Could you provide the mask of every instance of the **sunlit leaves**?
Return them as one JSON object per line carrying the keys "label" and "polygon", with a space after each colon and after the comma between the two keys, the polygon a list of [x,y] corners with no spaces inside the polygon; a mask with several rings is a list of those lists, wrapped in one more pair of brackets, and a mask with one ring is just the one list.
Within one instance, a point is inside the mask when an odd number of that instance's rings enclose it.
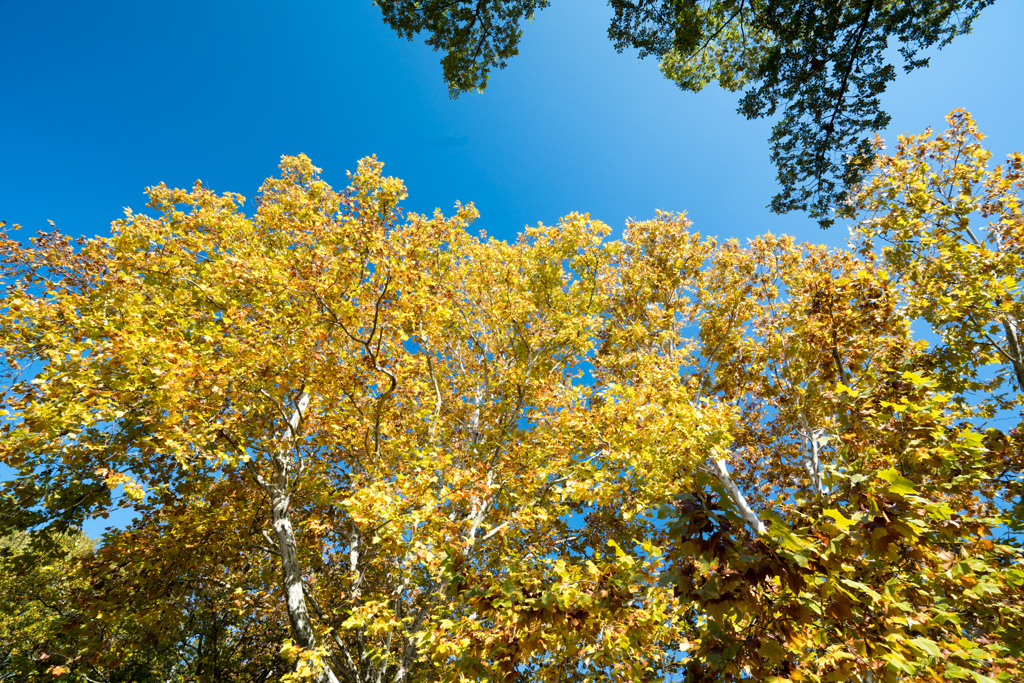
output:
{"label": "sunlit leaves", "polygon": [[[1020,435],[971,428],[978,411],[959,394],[972,346],[932,353],[911,334],[913,283],[904,260],[803,245],[769,234],[744,244],[701,237],[682,214],[629,223],[620,240],[584,213],[527,229],[514,244],[469,235],[473,205],[425,216],[403,213],[404,186],[372,158],[361,161],[345,190],[334,191],[306,157],[286,158],[245,214],[239,195],[151,187],[151,215],[128,213],[109,237],[75,245],[53,232],[28,245],[4,240],[6,298],[0,312],[5,369],[2,461],[17,472],[4,486],[2,526],[27,542],[10,564],[61,598],[30,611],[42,626],[31,647],[68,650],[49,672],[94,679],[219,680],[217,670],[248,679],[595,681],[684,680],[1010,680],[1019,676],[1021,561],[1019,549],[993,536],[1009,517],[992,496],[1000,476],[1020,463]],[[68,550],[66,530],[121,506],[137,515],[129,527],[108,533],[95,548]],[[1012,196],[1000,189],[989,203],[1012,218]],[[1008,297],[1016,280],[1007,269],[993,287]],[[25,633],[24,621],[5,617],[2,632]],[[952,268],[948,249],[933,258],[937,269]],[[1010,297],[987,314],[1011,315]]]}

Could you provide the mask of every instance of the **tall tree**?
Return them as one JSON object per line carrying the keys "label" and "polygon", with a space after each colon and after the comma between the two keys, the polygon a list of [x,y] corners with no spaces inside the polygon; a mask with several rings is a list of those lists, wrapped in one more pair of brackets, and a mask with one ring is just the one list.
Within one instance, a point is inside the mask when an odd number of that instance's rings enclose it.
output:
{"label": "tall tree", "polygon": [[[658,566],[607,551],[660,533],[650,520],[622,521],[620,509],[642,512],[665,498],[720,431],[713,414],[685,403],[634,414],[637,401],[608,400],[602,411],[586,411],[591,388],[578,379],[600,329],[609,271],[601,240],[608,229],[580,215],[530,231],[516,246],[471,239],[463,229],[476,212],[460,206],[454,218],[400,215],[404,187],[370,160],[361,163],[346,192],[335,193],[302,157],[284,159],[282,177],[266,181],[252,217],[242,216],[238,195],[151,187],[150,202],[158,217],[130,213],[107,239],[88,240],[77,249],[57,233],[42,234],[31,247],[5,241],[6,285],[2,326],[8,377],[2,460],[19,474],[4,484],[4,528],[32,531],[36,546],[118,503],[139,515],[131,529],[114,535],[83,565],[96,592],[80,592],[87,622],[127,622],[160,639],[181,641],[174,618],[201,594],[256,615],[265,607],[268,577],[256,570],[276,567],[278,603],[292,639],[283,652],[316,680],[409,680],[428,671],[445,680],[531,671],[543,680],[617,667],[674,671],[681,657],[665,656],[679,637],[671,592],[657,584]],[[93,628],[94,645],[81,662],[132,650],[137,644]],[[647,427],[669,433],[671,425],[686,426],[671,457],[644,439]],[[163,607],[141,624],[135,614],[146,599]]]}
{"label": "tall tree", "polygon": [[[873,159],[869,133],[886,127],[891,117],[880,108],[880,97],[897,73],[884,52],[891,39],[898,43],[904,72],[928,65],[920,50],[948,44],[955,36],[969,32],[974,18],[993,0],[840,0],[608,0],[615,13],[607,33],[618,51],[636,49],[641,57],[657,56],[664,75],[685,90],[696,92],[713,82],[730,91],[745,90],[738,111],[749,119],[779,116],[770,139],[772,159],[777,168],[781,191],[771,200],[772,211],[806,210],[826,228],[834,223],[833,209],[843,205],[850,187],[862,180]],[[458,0],[450,1],[375,0],[387,24],[406,39],[426,31],[428,45],[442,52],[443,77],[452,97],[487,86],[491,69],[504,67],[508,58],[517,54],[522,22],[550,4],[547,0]]]}
{"label": "tall tree", "polygon": [[[151,216],[129,212],[109,237],[72,243],[53,231],[27,245],[3,239],[4,293],[0,322],[6,375],[0,461],[16,473],[1,486],[0,530],[25,540],[5,564],[28,576],[61,566],[60,608],[19,652],[59,651],[67,679],[196,680],[438,681],[487,680],[581,681],[700,680],[1012,680],[1020,675],[1022,559],[1020,548],[993,535],[1009,518],[997,495],[1021,453],[1012,434],[975,432],[969,422],[978,415],[923,343],[913,339],[903,280],[878,257],[767,236],[743,245],[703,238],[675,213],[628,224],[621,241],[584,214],[528,229],[513,245],[468,235],[473,206],[457,206],[453,217],[402,214],[403,186],[372,159],[362,161],[344,192],[331,189],[306,157],[285,157],[281,176],[266,181],[249,216],[236,194],[150,187]],[[134,523],[62,561],[60,552],[83,519],[121,505],[136,511]],[[5,615],[1,632],[27,633],[21,620]],[[26,675],[47,675],[31,662]]]}
{"label": "tall tree", "polygon": [[[1024,241],[1024,154],[1010,154],[1005,164],[990,168],[991,153],[982,146],[983,136],[969,113],[957,109],[947,117],[950,128],[942,133],[901,136],[892,155],[879,155],[872,178],[859,189],[847,212],[867,214],[855,233],[861,253],[868,253],[880,247],[887,265],[900,277],[908,298],[909,316],[925,320],[943,341],[938,351],[945,358],[963,361],[963,365],[951,365],[950,381],[959,381],[961,388],[996,389],[1010,379],[1011,391],[1024,392],[1024,353],[1019,330],[1024,319],[1024,301],[1018,285],[1024,263],[1021,246]],[[996,377],[994,386],[977,383],[985,365],[1002,365],[1010,372]]]}
{"label": "tall tree", "polygon": [[[900,283],[908,317],[926,322],[941,341],[928,355],[927,367],[944,389],[961,398],[963,409],[980,418],[991,418],[998,410],[1020,412],[1024,383],[1024,358],[1019,331],[1024,320],[1024,300],[1019,285],[1024,267],[1021,245],[1024,240],[1024,155],[1011,153],[1003,164],[990,167],[991,153],[982,146],[983,136],[969,113],[958,109],[946,117],[950,128],[940,133],[901,136],[893,154],[878,156],[871,179],[861,186],[846,211],[863,218],[853,235],[862,254],[880,249],[886,264]],[[1004,500],[1017,509],[1012,524],[1017,533],[1024,532],[1024,466],[1021,460],[1018,429],[998,447],[1010,451],[1011,463],[990,473],[1002,489]]]}

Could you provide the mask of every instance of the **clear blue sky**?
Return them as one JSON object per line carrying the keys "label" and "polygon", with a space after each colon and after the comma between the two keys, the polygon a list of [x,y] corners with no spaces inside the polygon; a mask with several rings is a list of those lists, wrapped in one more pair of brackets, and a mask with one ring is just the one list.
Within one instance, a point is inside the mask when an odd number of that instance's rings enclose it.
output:
{"label": "clear blue sky", "polygon": [[[610,8],[595,0],[557,0],[528,26],[519,56],[493,78],[488,92],[449,101],[436,55],[420,43],[401,40],[385,27],[370,0],[217,1],[160,3],[99,1],[0,2],[0,154],[0,220],[22,224],[28,234],[54,220],[61,230],[76,235],[106,234],[125,206],[144,209],[143,187],[161,182],[187,188],[198,177],[215,190],[239,192],[251,198],[283,154],[308,153],[330,183],[340,186],[361,157],[375,153],[409,188],[408,210],[449,212],[455,201],[474,201],[482,214],[478,227],[510,240],[527,224],[552,223],[570,211],[584,211],[620,229],[627,217],[648,218],[658,209],[687,211],[701,233],[743,238],[770,231],[841,246],[847,235],[842,226],[823,233],[806,215],[773,216],[764,208],[776,189],[767,143],[771,122],[748,122],[735,113],[737,96],[710,88],[699,94],[684,93],[660,77],[656,62],[615,53],[605,34]],[[975,31],[934,56],[931,68],[898,78],[883,101],[894,121],[886,136],[943,126],[943,115],[957,106],[973,111],[997,156],[1024,149],[1019,31],[1024,24],[1024,1],[1001,0],[981,14]],[[87,526],[91,535],[126,519],[116,516]]]}
{"label": "clear blue sky", "polygon": [[[188,187],[198,177],[217,191],[235,191],[251,198],[282,154],[308,153],[330,183],[341,186],[360,157],[375,153],[410,189],[409,210],[450,209],[456,200],[475,201],[483,216],[477,226],[508,240],[528,224],[553,222],[570,211],[585,211],[619,229],[627,217],[649,218],[655,209],[686,210],[702,233],[741,238],[768,231],[841,245],[847,232],[841,226],[825,233],[803,215],[773,216],[764,208],[775,191],[774,170],[768,160],[769,121],[748,122],[735,113],[738,96],[711,88],[699,94],[684,93],[660,77],[656,62],[614,52],[605,34],[610,8],[594,0],[557,0],[528,26],[519,56],[493,78],[487,93],[450,100],[441,79],[438,56],[420,43],[403,41],[384,26],[370,0],[221,1],[158,3],[100,0],[92,2],[3,2],[0,7],[3,65],[0,75],[0,218],[35,231],[52,218],[64,232],[104,235],[125,206],[143,209],[143,187],[161,182]],[[1019,32],[1024,23],[1024,1],[1001,0],[981,14],[975,31],[934,56],[931,68],[898,78],[883,102],[895,118],[888,135],[943,125],[943,115],[956,106],[972,110],[998,156],[1024,148]]]}

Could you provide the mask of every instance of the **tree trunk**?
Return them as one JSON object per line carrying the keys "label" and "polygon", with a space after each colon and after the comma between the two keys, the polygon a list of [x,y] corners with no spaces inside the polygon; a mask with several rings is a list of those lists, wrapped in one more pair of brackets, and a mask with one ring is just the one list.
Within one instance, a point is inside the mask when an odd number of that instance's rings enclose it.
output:
{"label": "tree trunk", "polygon": [[[317,647],[316,638],[304,595],[301,567],[297,555],[297,545],[293,528],[288,515],[288,505],[290,501],[290,494],[275,486],[272,504],[273,526],[277,537],[282,569],[282,576],[287,610],[293,639],[298,646],[311,650]],[[323,669],[315,679],[317,683],[337,683],[337,678],[329,665],[325,664]]]}
{"label": "tree trunk", "polygon": [[725,461],[721,459],[711,459],[713,472],[725,488],[731,499],[739,510],[741,515],[756,535],[764,534],[766,529],[756,512],[751,508],[743,494],[733,480],[728,472]]}
{"label": "tree trunk", "polygon": [[1024,391],[1024,358],[1022,358],[1021,350],[1016,326],[1014,321],[1009,316],[1005,316],[1002,321],[1006,335],[1011,357],[1011,363],[1013,367],[1017,381],[1019,390]]}

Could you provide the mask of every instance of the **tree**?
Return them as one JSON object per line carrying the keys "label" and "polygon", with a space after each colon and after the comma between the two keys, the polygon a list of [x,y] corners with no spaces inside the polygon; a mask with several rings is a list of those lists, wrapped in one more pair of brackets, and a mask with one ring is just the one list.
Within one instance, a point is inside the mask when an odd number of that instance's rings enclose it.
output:
{"label": "tree", "polygon": [[[885,128],[891,117],[881,110],[879,98],[897,73],[884,54],[889,39],[897,39],[905,72],[928,65],[928,58],[919,56],[920,50],[948,44],[955,36],[969,32],[975,16],[993,0],[917,0],[908,3],[885,0],[705,0],[608,0],[615,13],[607,33],[617,50],[637,49],[641,58],[653,55],[660,60],[663,74],[684,90],[697,92],[713,81],[730,92],[745,89],[738,111],[750,119],[780,116],[770,140],[772,161],[776,164],[781,191],[771,201],[772,211],[806,210],[826,228],[834,223],[832,210],[843,204],[851,187],[860,181],[871,165],[872,149],[868,133]],[[423,2],[408,0],[376,0],[389,27],[408,39],[421,32],[428,32],[427,44],[446,55],[442,58],[443,76],[452,97],[486,87],[492,67],[503,68],[508,58],[517,54],[521,23],[549,5],[547,0]]]}
{"label": "tree", "polygon": [[[165,519],[150,523],[155,529],[136,529],[107,535],[96,552],[88,552],[95,544],[83,535],[64,535],[53,552],[25,557],[27,534],[9,537],[0,564],[0,607],[4,618],[0,622],[0,679],[17,681],[49,680],[68,676],[87,681],[260,681],[288,673],[288,663],[277,654],[282,624],[272,596],[276,582],[263,570],[245,577],[227,576],[226,552],[212,553],[195,538],[210,531],[201,525],[170,528]],[[245,586],[245,594],[220,589],[228,585]],[[209,497],[211,507],[217,504],[217,496]],[[179,538],[189,532],[191,539]]]}
{"label": "tree", "polygon": [[24,534],[13,534],[0,539],[0,610],[6,616],[0,623],[0,680],[25,681],[34,672],[51,672],[60,667],[58,674],[77,653],[55,646],[49,636],[58,628],[69,602],[78,586],[72,586],[69,569],[77,557],[86,553],[91,545],[88,539],[80,535],[69,534],[57,539],[61,550],[50,562],[39,562],[27,570],[12,562],[29,538]]}
{"label": "tree", "polygon": [[[931,129],[920,135],[901,136],[893,155],[879,155],[873,177],[860,188],[849,208],[870,215],[858,228],[859,249],[866,254],[881,242],[886,263],[903,281],[909,306],[908,316],[925,320],[943,341],[939,352],[946,358],[965,362],[950,367],[954,374],[948,381],[964,384],[979,378],[979,371],[987,365],[1004,365],[1011,371],[1013,390],[1024,393],[1024,354],[1018,334],[1024,315],[1024,302],[1017,284],[1023,264],[1020,244],[1024,241],[1024,215],[1021,204],[1024,187],[1024,155],[1010,154],[1006,165],[988,169],[991,153],[980,145],[983,137],[969,113],[957,109],[947,117],[950,129],[932,138]],[[997,389],[1007,377],[999,376],[993,385],[966,384],[979,389]]]}
{"label": "tree", "polygon": [[0,461],[17,472],[3,487],[2,531],[28,535],[17,564],[31,573],[60,560],[61,543],[85,518],[121,505],[135,510],[135,521],[68,563],[67,606],[40,640],[66,648],[68,679],[251,680],[437,681],[488,680],[583,681],[692,680],[931,680],[936,677],[1007,681],[1019,676],[1021,549],[991,536],[1006,519],[992,474],[1014,464],[1005,434],[974,432],[967,404],[927,375],[928,349],[913,339],[900,285],[874,256],[807,246],[767,235],[744,246],[700,237],[681,214],[628,224],[621,241],[583,214],[531,228],[513,245],[467,234],[475,208],[457,205],[454,216],[402,214],[403,186],[372,159],[363,160],[342,193],[329,188],[307,157],[284,157],[281,177],[266,181],[249,217],[236,194],[150,187],[151,216],[129,212],[108,237],[74,243],[52,231],[26,245],[4,238],[5,291],[0,318],[6,373]]}
{"label": "tree", "polygon": [[[912,339],[900,289],[872,255],[795,246],[791,240],[769,236],[752,241],[746,249],[732,242],[695,254],[685,240],[667,239],[632,261],[645,275],[631,279],[632,321],[654,311],[663,326],[628,337],[651,357],[664,359],[666,330],[687,331],[681,341],[698,351],[672,368],[692,391],[691,396],[733,410],[725,448],[741,495],[709,471],[695,470],[694,481],[663,508],[672,542],[664,549],[673,566],[663,577],[688,611],[686,680],[945,680],[976,676],[1012,680],[1019,671],[1022,617],[1017,601],[1023,575],[1019,548],[989,539],[1005,516],[998,497],[1001,476],[1016,466],[1010,449],[996,447],[1003,435],[975,433],[966,421],[972,414],[920,372],[927,361],[926,346]],[[668,278],[681,264],[692,264],[673,281]]]}
{"label": "tree", "polygon": [[550,0],[486,0],[478,2],[427,0],[427,2],[375,2],[382,12],[385,22],[400,35],[409,40],[424,30],[430,35],[425,42],[435,50],[446,52],[441,62],[444,80],[453,98],[464,92],[485,88],[492,68],[505,68],[509,58],[518,54],[518,44],[522,34],[520,25],[523,20],[532,20],[535,12],[548,6]]}
{"label": "tree", "polygon": [[712,477],[700,477],[661,511],[669,523],[671,569],[663,576],[690,611],[688,680],[891,680],[1012,679],[1020,673],[1021,615],[1017,598],[1023,579],[1020,548],[990,539],[1003,518],[997,476],[1015,463],[1006,450],[986,449],[986,436],[973,431],[951,396],[934,391],[937,383],[921,374],[926,348],[911,339],[908,319],[899,313],[899,290],[873,259],[815,249],[797,249],[788,239],[762,238],[743,248],[724,249],[706,271],[710,282],[701,288],[701,363],[686,373],[704,394],[735,408],[730,447],[735,480],[747,493],[746,506],[756,511],[766,531],[757,535],[741,501]]}
{"label": "tree", "polygon": [[[74,246],[58,234],[41,235],[31,247],[5,242],[4,355],[9,367],[2,459],[20,474],[5,484],[5,527],[33,530],[36,546],[116,504],[112,491],[139,515],[133,527],[99,548],[87,566],[101,595],[82,595],[87,623],[129,623],[166,641],[181,625],[152,617],[139,624],[132,599],[158,601],[178,614],[197,589],[223,603],[237,593],[250,614],[264,606],[265,575],[248,578],[253,570],[278,566],[280,603],[292,638],[284,653],[299,660],[294,671],[321,680],[411,679],[426,668],[445,680],[538,666],[542,678],[562,677],[567,667],[599,670],[607,665],[673,670],[679,659],[663,655],[678,638],[670,591],[657,585],[657,562],[641,566],[607,551],[609,541],[631,549],[634,537],[658,533],[649,521],[620,522],[619,509],[647,510],[694,459],[704,457],[715,432],[713,417],[684,404],[648,420],[688,425],[686,446],[668,459],[636,431],[601,436],[628,408],[612,400],[591,417],[585,411],[589,389],[576,379],[601,323],[604,227],[580,215],[530,233],[518,246],[472,240],[462,229],[476,212],[461,206],[454,218],[413,216],[400,224],[401,182],[381,176],[378,162],[363,162],[345,193],[334,193],[305,158],[285,158],[282,177],[264,184],[253,218],[242,217],[238,195],[150,188],[150,204],[159,217],[129,214],[111,236]],[[136,647],[131,640],[111,640],[87,653],[93,659]]]}
{"label": "tree", "polygon": [[[1024,386],[1024,360],[1019,331],[1024,320],[1024,301],[1018,284],[1024,267],[1020,245],[1024,239],[1024,155],[1011,153],[1005,164],[989,168],[991,153],[980,145],[983,137],[969,113],[957,109],[946,118],[951,128],[931,138],[931,129],[920,135],[901,136],[893,155],[878,155],[873,176],[856,194],[846,213],[867,215],[856,231],[860,252],[867,253],[881,243],[885,263],[900,280],[910,318],[926,321],[942,342],[931,352],[928,367],[945,390],[974,399],[963,406],[977,416],[990,417],[998,411],[1019,410]],[[1011,452],[1012,464],[992,475],[1003,487],[1003,498],[1016,506],[1014,530],[1024,532],[1024,478],[1019,444],[1020,434],[1014,432],[999,447]]]}

